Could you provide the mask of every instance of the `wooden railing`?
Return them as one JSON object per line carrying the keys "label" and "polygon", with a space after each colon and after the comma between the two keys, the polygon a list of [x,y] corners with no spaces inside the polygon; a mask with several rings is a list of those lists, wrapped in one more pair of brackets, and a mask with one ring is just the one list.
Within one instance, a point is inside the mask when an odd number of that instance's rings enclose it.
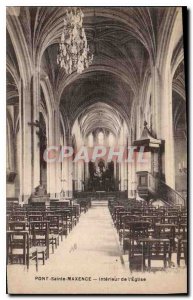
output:
{"label": "wooden railing", "polygon": [[186,199],[182,197],[182,195],[177,192],[177,191],[173,189],[164,182],[160,180],[158,186],[158,193],[163,200],[169,205],[181,205],[186,206]]}
{"label": "wooden railing", "polygon": [[[157,177],[154,176],[150,173],[146,171],[141,171],[143,172],[137,172],[138,178],[138,190],[139,196],[148,201],[152,199],[158,199],[162,200],[168,205],[181,205],[186,206],[186,199],[180,194],[169,186],[163,181],[162,181]],[[143,184],[141,183],[142,179],[143,177]]]}

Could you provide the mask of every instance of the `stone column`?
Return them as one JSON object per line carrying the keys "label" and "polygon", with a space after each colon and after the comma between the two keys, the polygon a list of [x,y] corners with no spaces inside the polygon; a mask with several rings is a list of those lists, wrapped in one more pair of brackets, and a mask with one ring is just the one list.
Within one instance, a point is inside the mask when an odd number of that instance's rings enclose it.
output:
{"label": "stone column", "polygon": [[59,158],[61,148],[60,141],[60,124],[59,109],[56,107],[49,119],[49,131],[48,146],[51,146],[56,147],[55,154],[56,154],[56,158],[55,162],[52,162],[47,164],[48,170],[48,182],[49,182],[48,186],[48,190],[50,194],[51,197],[59,197],[61,192],[62,186],[63,175],[64,171],[62,173],[62,167],[61,165],[62,163],[64,168],[64,162],[60,161]]}
{"label": "stone column", "polygon": [[63,179],[65,180],[63,184],[63,188],[66,194],[68,190],[68,160],[67,158],[63,158]]}
{"label": "stone column", "polygon": [[129,199],[132,198],[131,189],[131,168],[129,162],[128,165],[128,197]]}
{"label": "stone column", "polygon": [[20,131],[19,129],[20,139],[20,198],[20,202],[27,202],[31,194],[33,186],[32,170],[33,166],[33,150],[32,152],[33,146],[32,139],[34,128],[27,123],[29,122],[33,122],[32,115],[33,115],[32,110],[32,100],[31,85],[30,80],[26,80],[24,83],[22,79],[20,82],[19,101],[19,113],[20,117],[19,121]]}
{"label": "stone column", "polygon": [[120,174],[121,186],[121,191],[124,191],[126,189],[124,188],[125,182],[125,163],[123,162],[119,164],[121,165],[120,166],[121,169],[120,172],[121,170]]}
{"label": "stone column", "polygon": [[78,170],[77,174],[78,186],[78,191],[82,191],[82,187],[83,173],[83,163],[82,161],[78,161],[77,164],[77,172]]}
{"label": "stone column", "polygon": [[[153,115],[152,126],[153,132],[156,133],[157,138],[160,138],[161,132],[161,125],[160,120],[161,122],[160,116],[160,112],[162,100],[161,96],[162,88],[162,79],[158,69],[156,66],[153,66],[151,71],[152,75],[152,117]],[[151,125],[149,124],[148,124],[149,126]]]}
{"label": "stone column", "polygon": [[137,189],[136,174],[136,168],[137,170],[136,166],[135,155],[133,155],[131,159],[132,160],[128,162],[128,198],[130,198],[130,199],[135,197],[135,190]]}
{"label": "stone column", "polygon": [[[55,192],[57,197],[59,197],[62,188],[62,184],[61,179],[62,175],[61,166],[62,162],[57,160],[55,166]],[[54,115],[55,133],[55,145],[61,148],[60,139],[61,132],[60,131],[60,115],[59,106],[56,106],[55,112]]]}
{"label": "stone column", "polygon": [[162,170],[165,176],[165,181],[170,187],[175,188],[175,184],[174,151],[174,146],[173,123],[172,100],[172,77],[171,73],[170,64],[166,64],[165,68],[160,71],[156,66],[152,67],[152,109],[153,121],[152,128],[158,139],[163,139],[165,142],[165,150],[162,156]]}
{"label": "stone column", "polygon": [[87,185],[89,177],[89,164],[86,162],[84,162],[84,173],[85,171],[84,175],[84,179],[85,183],[84,187],[86,190],[87,186]]}
{"label": "stone column", "polygon": [[[71,156],[66,159],[67,161],[67,165],[66,163],[67,167],[67,193],[69,197],[72,197],[73,191],[73,183],[72,181],[75,174],[73,174],[73,157]],[[70,132],[67,136],[67,144],[68,146],[72,146],[72,137]]]}
{"label": "stone column", "polygon": [[[50,195],[51,197],[55,197],[56,190],[56,186],[55,182],[56,178],[56,166],[55,162],[48,162],[47,165],[47,192],[51,194]],[[48,125],[48,147],[58,146],[60,146],[55,144],[55,128],[54,115],[54,111],[51,112],[53,113],[49,116]],[[57,150],[55,153],[57,154]]]}
{"label": "stone column", "polygon": [[160,115],[160,121],[161,127],[160,125],[161,137],[164,141],[165,139],[165,153],[164,157],[165,165],[165,176],[166,184],[175,189],[175,173],[174,152],[174,144],[173,123],[172,101],[172,78],[170,66],[167,66],[162,82],[162,92],[161,96],[162,96]]}
{"label": "stone column", "polygon": [[[37,187],[40,183],[40,153],[39,138],[37,134],[39,130],[38,128],[34,127],[33,126],[32,135],[32,154],[33,158],[32,162],[33,162],[32,176],[32,180],[33,188]],[[39,75],[40,77],[38,70],[35,69],[34,75],[33,75],[31,83],[32,104],[32,118],[33,122],[38,121],[39,121],[40,101],[40,80]]]}

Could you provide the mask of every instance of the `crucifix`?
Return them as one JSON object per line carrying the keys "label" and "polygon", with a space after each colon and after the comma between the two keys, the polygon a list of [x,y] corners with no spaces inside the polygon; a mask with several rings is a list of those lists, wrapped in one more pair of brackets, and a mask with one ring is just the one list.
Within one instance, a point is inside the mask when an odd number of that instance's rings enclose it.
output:
{"label": "crucifix", "polygon": [[40,122],[37,120],[34,121],[36,122],[28,122],[28,125],[38,127],[39,129],[40,125]]}

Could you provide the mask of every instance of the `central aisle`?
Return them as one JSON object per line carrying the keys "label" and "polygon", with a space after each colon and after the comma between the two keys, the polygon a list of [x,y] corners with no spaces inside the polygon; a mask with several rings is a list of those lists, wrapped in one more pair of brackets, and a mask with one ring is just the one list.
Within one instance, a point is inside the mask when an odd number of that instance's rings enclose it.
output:
{"label": "central aisle", "polygon": [[85,274],[92,275],[100,271],[101,275],[111,272],[118,272],[122,269],[121,260],[121,253],[118,242],[116,232],[113,226],[112,220],[108,210],[107,201],[102,201],[98,202],[93,202],[91,207],[86,214],[81,214],[80,220],[76,227],[72,231],[67,238],[61,243],[59,247],[46,263],[45,269],[49,269],[54,266],[54,271],[62,271],[64,275],[85,276]]}

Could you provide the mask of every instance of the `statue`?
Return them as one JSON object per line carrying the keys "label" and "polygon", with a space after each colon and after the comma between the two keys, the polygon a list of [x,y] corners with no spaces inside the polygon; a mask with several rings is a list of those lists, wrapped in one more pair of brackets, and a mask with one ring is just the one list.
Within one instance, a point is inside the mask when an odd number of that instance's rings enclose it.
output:
{"label": "statue", "polygon": [[32,195],[37,196],[42,196],[47,195],[47,190],[46,192],[45,186],[40,183],[40,185],[36,187],[34,193],[33,191]]}
{"label": "statue", "polygon": [[31,195],[29,199],[29,203],[31,204],[36,203],[40,203],[44,204],[49,205],[49,196],[50,196],[47,192],[45,186],[40,183],[41,184],[36,187],[35,188]]}

